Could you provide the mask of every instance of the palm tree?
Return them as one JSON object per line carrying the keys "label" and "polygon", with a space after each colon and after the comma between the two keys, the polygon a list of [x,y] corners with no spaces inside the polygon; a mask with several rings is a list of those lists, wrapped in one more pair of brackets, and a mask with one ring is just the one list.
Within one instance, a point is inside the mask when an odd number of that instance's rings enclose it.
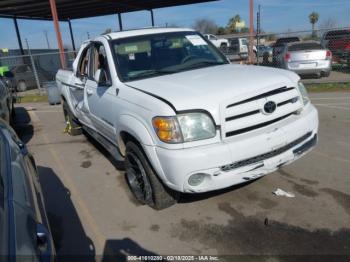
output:
{"label": "palm tree", "polygon": [[315,24],[318,22],[319,18],[319,14],[316,12],[312,12],[309,16],[310,23],[312,24],[312,32],[313,38],[316,34],[315,29]]}

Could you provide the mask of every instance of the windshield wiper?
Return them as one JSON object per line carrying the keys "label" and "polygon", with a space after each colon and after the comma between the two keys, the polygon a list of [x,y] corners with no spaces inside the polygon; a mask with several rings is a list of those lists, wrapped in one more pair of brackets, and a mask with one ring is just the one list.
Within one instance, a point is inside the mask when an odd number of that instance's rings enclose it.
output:
{"label": "windshield wiper", "polygon": [[183,71],[191,69],[202,68],[210,66],[223,65],[228,63],[215,61],[204,60],[206,61],[201,61],[194,63],[190,65],[185,68],[184,68],[180,71]]}
{"label": "windshield wiper", "polygon": [[157,76],[169,74],[175,73],[177,71],[167,70],[151,70],[142,72],[139,73],[129,77],[131,79],[140,78],[150,76]]}

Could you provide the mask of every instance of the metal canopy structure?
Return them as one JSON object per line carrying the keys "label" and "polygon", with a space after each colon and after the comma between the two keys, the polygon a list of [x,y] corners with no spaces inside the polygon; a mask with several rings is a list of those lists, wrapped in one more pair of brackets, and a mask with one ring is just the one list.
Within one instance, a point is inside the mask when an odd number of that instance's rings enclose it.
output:
{"label": "metal canopy structure", "polygon": [[15,26],[17,38],[22,55],[24,54],[23,47],[17,20],[18,19],[49,20],[53,20],[56,34],[57,41],[60,52],[61,68],[65,68],[65,60],[63,43],[59,25],[59,21],[65,21],[69,23],[69,28],[73,49],[75,52],[75,47],[74,38],[71,20],[92,17],[115,14],[118,14],[119,30],[123,30],[122,16],[120,15],[123,13],[146,10],[150,11],[152,26],[154,26],[154,16],[153,9],[160,8],[184,5],[217,1],[219,0],[78,0],[0,0],[0,18],[12,18]]}
{"label": "metal canopy structure", "polygon": [[[218,0],[78,0],[56,0],[57,13],[60,21],[66,21],[74,19],[86,18],[90,17],[108,15],[119,13],[134,12],[132,11],[150,10],[158,8],[169,7],[183,5],[200,3],[205,2],[216,1]],[[2,0],[0,3],[0,17],[6,17],[11,18],[15,17],[21,19],[52,20],[52,15],[50,11],[50,2],[47,0]]]}

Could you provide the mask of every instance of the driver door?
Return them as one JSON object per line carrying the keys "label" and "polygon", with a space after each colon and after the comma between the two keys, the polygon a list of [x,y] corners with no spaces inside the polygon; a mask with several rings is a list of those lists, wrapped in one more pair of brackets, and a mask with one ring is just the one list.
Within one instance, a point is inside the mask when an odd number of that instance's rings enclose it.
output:
{"label": "driver door", "polygon": [[[116,113],[113,109],[118,99],[116,93],[116,88],[112,84],[109,68],[109,63],[105,47],[102,42],[94,42],[92,46],[90,55],[91,63],[90,68],[91,74],[86,83],[86,102],[89,109],[90,117],[95,128],[98,132],[113,143],[115,142],[115,125]],[[101,80],[95,79],[97,71],[99,71],[103,73]]]}
{"label": "driver door", "polygon": [[89,44],[82,52],[81,57],[78,64],[77,69],[75,73],[70,81],[69,90],[70,96],[70,100],[72,104],[74,111],[79,114],[86,113],[87,113],[87,109],[84,105],[84,98],[85,86],[89,75],[90,55],[91,51],[91,47]]}

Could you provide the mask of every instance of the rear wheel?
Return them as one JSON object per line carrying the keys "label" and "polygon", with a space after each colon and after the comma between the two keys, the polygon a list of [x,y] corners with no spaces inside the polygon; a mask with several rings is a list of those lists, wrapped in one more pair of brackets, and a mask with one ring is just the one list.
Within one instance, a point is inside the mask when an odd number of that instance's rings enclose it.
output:
{"label": "rear wheel", "polygon": [[65,132],[72,136],[82,135],[82,129],[81,125],[78,124],[78,120],[75,118],[73,114],[70,110],[68,105],[66,101],[64,101],[63,104],[63,110],[64,116],[66,123],[66,127]]}
{"label": "rear wheel", "polygon": [[129,186],[137,200],[143,204],[146,204],[155,209],[158,210],[164,209],[176,203],[179,196],[179,193],[172,190],[166,187],[160,180],[156,174],[153,170],[144,153],[140,146],[135,143],[130,141],[126,146],[125,166],[126,172],[126,176]]}
{"label": "rear wheel", "polygon": [[323,75],[325,77],[329,77],[330,76],[330,72],[324,72]]}

